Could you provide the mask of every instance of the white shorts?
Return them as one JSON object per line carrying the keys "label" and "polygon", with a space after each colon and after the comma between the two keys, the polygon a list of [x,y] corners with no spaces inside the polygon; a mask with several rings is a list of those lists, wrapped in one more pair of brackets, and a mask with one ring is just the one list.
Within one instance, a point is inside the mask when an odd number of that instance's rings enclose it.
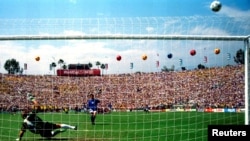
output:
{"label": "white shorts", "polygon": [[97,111],[92,110],[94,109],[89,109],[89,113],[93,113]]}

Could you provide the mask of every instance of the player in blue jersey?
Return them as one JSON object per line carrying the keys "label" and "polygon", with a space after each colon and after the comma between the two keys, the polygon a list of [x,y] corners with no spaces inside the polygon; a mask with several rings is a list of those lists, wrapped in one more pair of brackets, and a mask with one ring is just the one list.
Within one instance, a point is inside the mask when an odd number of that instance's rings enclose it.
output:
{"label": "player in blue jersey", "polygon": [[65,124],[57,124],[49,122],[45,122],[39,117],[38,117],[36,113],[39,112],[40,107],[38,103],[35,99],[31,94],[27,94],[27,100],[32,102],[34,104],[34,108],[37,110],[32,110],[32,111],[27,109],[22,111],[21,114],[23,121],[21,129],[19,133],[19,137],[15,140],[19,141],[21,140],[23,136],[27,129],[28,130],[35,134],[39,134],[43,137],[48,138],[54,137],[56,135],[69,129],[77,130],[77,126],[73,126]]}
{"label": "player in blue jersey", "polygon": [[95,121],[96,115],[98,111],[98,105],[100,102],[100,100],[96,99],[94,96],[94,94],[90,94],[90,98],[91,97],[88,101],[87,103],[87,107],[89,111],[89,112],[91,115],[91,121],[92,125],[95,125]]}

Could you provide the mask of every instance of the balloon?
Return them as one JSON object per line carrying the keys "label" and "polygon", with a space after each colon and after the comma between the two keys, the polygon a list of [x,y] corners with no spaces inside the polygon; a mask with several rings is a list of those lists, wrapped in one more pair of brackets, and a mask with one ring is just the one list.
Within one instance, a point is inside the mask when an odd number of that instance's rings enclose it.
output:
{"label": "balloon", "polygon": [[117,61],[119,61],[123,58],[119,55],[116,56]]}
{"label": "balloon", "polygon": [[219,48],[215,48],[214,51],[214,52],[216,55],[220,53],[220,49]]}
{"label": "balloon", "polygon": [[38,55],[35,59],[36,61],[40,61],[40,57]]}
{"label": "balloon", "polygon": [[196,50],[192,49],[190,52],[191,57],[192,56],[196,55]]}
{"label": "balloon", "polygon": [[142,55],[142,60],[147,60],[147,55],[145,54]]}
{"label": "balloon", "polygon": [[170,52],[167,56],[170,60],[173,56]]}

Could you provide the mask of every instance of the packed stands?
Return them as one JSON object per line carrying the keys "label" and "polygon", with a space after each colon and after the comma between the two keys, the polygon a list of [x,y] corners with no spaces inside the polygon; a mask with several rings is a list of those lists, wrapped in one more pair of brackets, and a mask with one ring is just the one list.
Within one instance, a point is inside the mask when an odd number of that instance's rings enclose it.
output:
{"label": "packed stands", "polygon": [[[50,109],[62,109],[66,107],[74,109],[75,106],[81,107],[87,101],[89,93],[94,93],[101,101],[101,107],[107,107],[108,103],[112,103],[113,108],[118,110],[137,109],[143,108],[146,104],[153,109],[162,108],[172,108],[176,105],[181,105],[185,107],[205,108],[210,107],[216,108],[233,107],[244,107],[244,65],[238,65],[236,66],[214,67],[214,68],[190,70],[170,72],[141,73],[102,75],[104,76],[77,77],[42,75],[15,75],[1,74],[0,85],[0,106],[1,110],[6,110],[14,105],[20,108],[24,108],[29,105],[26,99],[26,93],[29,92],[33,94],[40,102],[46,110]],[[18,89],[22,91],[22,95],[18,93]]]}

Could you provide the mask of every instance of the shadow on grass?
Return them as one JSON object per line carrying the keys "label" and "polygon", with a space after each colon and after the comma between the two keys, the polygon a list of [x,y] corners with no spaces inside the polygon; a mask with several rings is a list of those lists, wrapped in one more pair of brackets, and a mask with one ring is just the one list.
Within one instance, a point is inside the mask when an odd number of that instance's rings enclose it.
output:
{"label": "shadow on grass", "polygon": [[51,141],[54,140],[61,140],[64,141],[62,140],[66,141],[73,140],[70,138],[41,138],[37,140]]}
{"label": "shadow on grass", "polygon": [[41,138],[37,140],[51,141],[55,140],[68,141],[102,141],[100,140],[92,139],[88,139],[74,138]]}
{"label": "shadow on grass", "polygon": [[92,126],[95,126],[98,125],[96,126],[101,125],[112,125],[109,123],[94,123],[96,124]]}

